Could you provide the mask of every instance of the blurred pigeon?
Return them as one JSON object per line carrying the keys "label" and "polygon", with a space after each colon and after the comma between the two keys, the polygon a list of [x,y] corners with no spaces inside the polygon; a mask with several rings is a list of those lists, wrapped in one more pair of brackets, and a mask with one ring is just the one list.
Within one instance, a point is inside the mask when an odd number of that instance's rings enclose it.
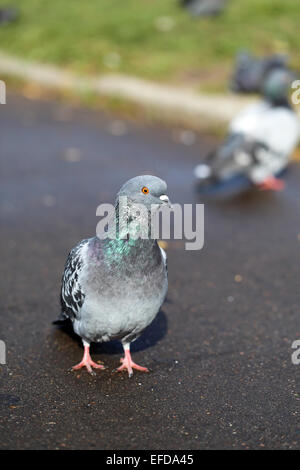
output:
{"label": "blurred pigeon", "polygon": [[281,174],[288,164],[290,156],[296,146],[300,136],[300,125],[298,116],[289,103],[288,93],[290,88],[291,78],[289,71],[282,69],[276,69],[268,75],[262,86],[263,99],[247,107],[233,119],[230,124],[228,136],[220,147],[208,157],[207,161],[195,167],[195,174],[198,184],[203,188],[216,186],[221,183],[230,182],[242,175],[249,181],[262,189],[273,190],[283,189],[285,183],[276,177]]}
{"label": "blurred pigeon", "polygon": [[191,15],[196,16],[213,16],[221,13],[225,7],[226,0],[180,0],[182,5],[189,11]]}
{"label": "blurred pigeon", "polygon": [[19,13],[17,9],[15,8],[9,7],[5,7],[7,8],[0,8],[0,25],[5,25],[15,21],[18,19]]}
{"label": "blurred pigeon", "polygon": [[[136,215],[131,210],[137,204],[143,204],[146,223],[146,229],[150,227],[149,213],[155,203],[158,208],[170,203],[166,194],[167,184],[158,177],[143,175],[131,179],[124,184],[117,195],[114,220],[118,229],[112,237],[112,225],[108,224],[107,238],[97,236],[80,242],[70,253],[67,259],[62,280],[61,299],[62,313],[58,321],[69,319],[72,321],[74,330],[82,339],[84,347],[84,355],[82,361],[72,369],[76,370],[85,367],[92,374],[92,368],[105,368],[91,360],[89,350],[91,342],[105,342],[116,339],[121,341],[124,351],[124,357],[118,371],[127,369],[130,377],[133,373],[132,369],[148,372],[147,368],[139,366],[132,361],[129,344],[137,339],[156,316],[165,298],[168,286],[166,260],[166,254],[158,245],[157,240],[140,236]],[[123,217],[120,208],[120,199],[126,197],[125,215],[131,214],[127,221],[128,225],[121,224]]]}
{"label": "blurred pigeon", "polygon": [[[230,83],[230,87],[233,91],[241,93],[255,93],[260,92],[264,81],[270,72],[278,69],[283,70],[289,70],[287,63],[288,61],[288,56],[275,54],[267,57],[261,58],[254,57],[246,51],[242,51],[237,55],[234,73]],[[294,77],[294,72],[290,71],[291,77]]]}

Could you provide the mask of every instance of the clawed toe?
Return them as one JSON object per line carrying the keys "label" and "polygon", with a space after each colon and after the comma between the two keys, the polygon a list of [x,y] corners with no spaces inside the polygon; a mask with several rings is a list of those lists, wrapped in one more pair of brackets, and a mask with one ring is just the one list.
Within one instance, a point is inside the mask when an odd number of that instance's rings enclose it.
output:
{"label": "clawed toe", "polygon": [[126,369],[127,369],[129,377],[132,377],[133,373],[133,369],[140,370],[138,371],[145,372],[149,373],[149,369],[141,366],[132,361],[130,352],[129,350],[125,350],[125,357],[120,359],[120,361],[122,365],[115,370],[118,372],[120,372]]}
{"label": "clawed toe", "polygon": [[71,371],[76,371],[81,369],[84,367],[86,367],[87,371],[92,375],[96,375],[96,374],[93,370],[93,368],[97,369],[101,369],[104,370],[105,368],[105,367],[96,363],[93,362],[89,363],[82,362],[76,365],[71,368]]}
{"label": "clawed toe", "polygon": [[87,371],[92,375],[96,375],[92,368],[99,369],[105,369],[105,365],[98,364],[92,360],[90,355],[89,352],[89,346],[85,346],[84,351],[84,355],[82,361],[78,364],[72,367],[71,370],[74,371],[78,370],[84,367],[86,367]]}

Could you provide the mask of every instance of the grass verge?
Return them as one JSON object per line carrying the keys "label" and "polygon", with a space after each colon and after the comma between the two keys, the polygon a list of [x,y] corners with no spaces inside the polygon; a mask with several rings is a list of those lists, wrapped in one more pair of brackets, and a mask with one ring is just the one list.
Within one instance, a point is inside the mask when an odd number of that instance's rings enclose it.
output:
{"label": "grass verge", "polygon": [[[293,63],[297,64],[300,60],[300,49],[298,45],[298,26],[299,8],[297,0],[228,0],[228,6],[221,16],[214,18],[191,18],[186,11],[180,8],[176,0],[127,0],[123,3],[119,0],[73,0],[68,2],[59,0],[11,0],[11,5],[17,6],[20,11],[19,19],[14,23],[0,27],[0,48],[5,52],[31,60],[57,64],[75,71],[89,74],[118,72],[155,80],[193,86],[215,91],[224,89],[235,53],[242,48],[249,48],[253,53],[260,54],[282,52],[290,54]],[[7,5],[7,0],[1,1],[0,6]]]}

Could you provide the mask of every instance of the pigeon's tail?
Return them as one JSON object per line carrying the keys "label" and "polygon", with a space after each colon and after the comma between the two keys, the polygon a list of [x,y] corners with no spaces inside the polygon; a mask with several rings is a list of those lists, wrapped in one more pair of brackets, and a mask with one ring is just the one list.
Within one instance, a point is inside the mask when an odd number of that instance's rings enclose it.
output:
{"label": "pigeon's tail", "polygon": [[54,325],[58,325],[67,324],[65,323],[69,322],[69,318],[63,313],[65,312],[61,312],[56,320],[51,323]]}

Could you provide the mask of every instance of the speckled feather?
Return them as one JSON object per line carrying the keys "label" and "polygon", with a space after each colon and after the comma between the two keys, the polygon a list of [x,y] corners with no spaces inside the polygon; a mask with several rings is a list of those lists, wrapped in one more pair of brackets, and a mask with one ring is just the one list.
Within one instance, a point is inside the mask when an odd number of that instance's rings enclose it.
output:
{"label": "speckled feather", "polygon": [[62,280],[61,298],[62,314],[65,318],[75,319],[83,304],[85,295],[82,290],[79,280],[80,274],[82,269],[83,261],[82,248],[90,241],[87,239],[80,242],[77,246],[72,249],[67,258],[63,275]]}

